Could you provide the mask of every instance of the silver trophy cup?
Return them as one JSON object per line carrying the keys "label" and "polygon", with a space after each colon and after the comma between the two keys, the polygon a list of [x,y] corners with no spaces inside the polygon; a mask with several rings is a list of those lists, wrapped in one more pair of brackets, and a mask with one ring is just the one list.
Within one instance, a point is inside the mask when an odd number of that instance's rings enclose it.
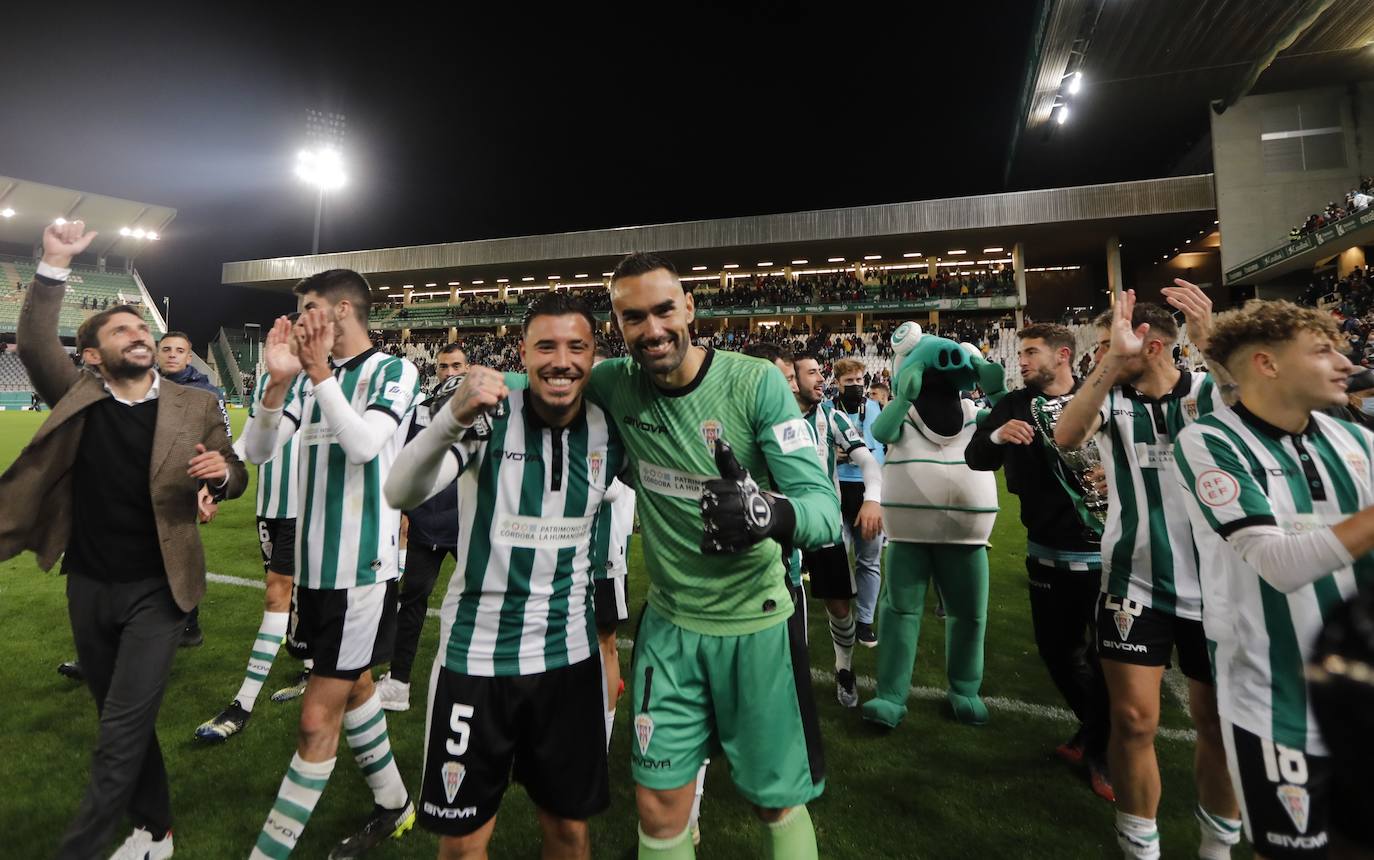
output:
{"label": "silver trophy cup", "polygon": [[1063,466],[1061,480],[1087,524],[1091,526],[1090,516],[1099,532],[1106,519],[1108,503],[1107,495],[1098,491],[1089,473],[1101,467],[1101,456],[1095,441],[1089,440],[1080,449],[1066,449],[1054,443],[1054,429],[1071,396],[1066,396],[1049,399],[1037,395],[1031,405],[1032,417],[1042,434],[1046,444],[1059,458]]}

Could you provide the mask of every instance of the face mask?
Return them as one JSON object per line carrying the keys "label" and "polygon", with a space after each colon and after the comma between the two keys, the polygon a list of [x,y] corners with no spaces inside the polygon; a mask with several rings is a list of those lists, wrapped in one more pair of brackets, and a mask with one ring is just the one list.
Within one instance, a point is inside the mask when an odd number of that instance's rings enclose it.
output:
{"label": "face mask", "polygon": [[847,385],[842,388],[840,396],[842,404],[847,412],[857,412],[863,405],[865,400],[864,387],[861,385]]}

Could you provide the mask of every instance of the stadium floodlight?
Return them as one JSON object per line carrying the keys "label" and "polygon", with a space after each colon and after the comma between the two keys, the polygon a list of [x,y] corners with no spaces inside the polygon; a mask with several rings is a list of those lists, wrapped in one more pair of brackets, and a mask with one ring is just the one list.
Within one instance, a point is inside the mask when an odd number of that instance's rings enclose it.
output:
{"label": "stadium floodlight", "polygon": [[1057,124],[1062,125],[1066,122],[1069,114],[1069,109],[1067,105],[1061,105],[1058,109],[1056,120]]}
{"label": "stadium floodlight", "polygon": [[427,288],[432,288],[437,286],[437,283],[427,283],[423,285]]}
{"label": "stadium floodlight", "polygon": [[832,257],[828,258],[827,262],[832,263],[842,263],[847,260],[843,257]]}
{"label": "stadium floodlight", "polygon": [[791,261],[791,265],[806,265],[809,261],[805,259],[797,259]]}
{"label": "stadium floodlight", "polygon": [[1068,94],[1072,96],[1078,94],[1081,89],[1082,81],[1082,75],[1081,71],[1076,71],[1071,77],[1067,89]]}
{"label": "stadium floodlight", "polygon": [[147,231],[144,237],[150,241],[157,241],[161,238],[158,233],[154,231]]}
{"label": "stadium floodlight", "polygon": [[8,218],[12,218],[16,214],[14,209],[7,207],[0,211],[0,217]]}
{"label": "stadium floodlight", "polygon": [[574,277],[579,279],[588,277],[588,273],[577,273]]}
{"label": "stadium floodlight", "polygon": [[924,255],[920,252],[910,252],[902,254],[903,258],[919,258]]}
{"label": "stadium floodlight", "polygon": [[615,272],[603,272],[602,275],[604,277],[613,277],[614,273]]}
{"label": "stadium floodlight", "polygon": [[448,287],[449,286],[459,286],[461,282],[447,282]]}
{"label": "stadium floodlight", "polygon": [[510,278],[498,278],[496,283],[509,283]]}
{"label": "stadium floodlight", "polygon": [[66,224],[67,220],[63,217],[59,216],[52,222],[58,226],[62,226]]}
{"label": "stadium floodlight", "polygon": [[123,237],[128,237],[132,235],[132,230],[126,226],[127,227],[121,227],[119,231],[119,235]]}
{"label": "stadium floodlight", "polygon": [[757,263],[757,267],[764,268],[771,267],[775,264],[771,261],[761,261]]}
{"label": "stadium floodlight", "polygon": [[525,276],[521,278],[521,282],[532,282],[535,278],[532,276]]}
{"label": "stadium floodlight", "polygon": [[862,258],[866,261],[877,260],[881,259],[881,255],[874,254],[872,255],[867,255]]}
{"label": "stadium floodlight", "polygon": [[703,265],[700,265],[691,267],[691,271],[703,271],[707,269],[707,266]]}
{"label": "stadium floodlight", "polygon": [[480,285],[484,284],[484,280],[482,279],[472,280],[472,285]]}
{"label": "stadium floodlight", "polygon": [[561,275],[555,274],[551,274],[546,277],[550,281],[557,281],[561,280]]}
{"label": "stadium floodlight", "polygon": [[319,250],[319,236],[326,191],[335,191],[342,187],[346,182],[342,156],[338,150],[330,146],[324,146],[314,149],[303,149],[297,153],[295,172],[298,178],[304,182],[315,187],[317,191],[317,201],[312,254],[317,254]]}
{"label": "stadium floodlight", "polygon": [[967,253],[967,250],[963,249],[956,249],[947,251],[947,254],[952,256],[957,255],[963,255]]}
{"label": "stadium floodlight", "polygon": [[735,263],[730,263],[723,266],[724,269],[735,269],[739,268],[739,264]]}
{"label": "stadium floodlight", "polygon": [[983,248],[983,253],[992,253],[1001,252],[1005,249],[1000,246],[993,247]]}
{"label": "stadium floodlight", "polygon": [[132,232],[132,236],[137,239],[143,239],[146,235],[146,231],[142,228],[135,228]]}

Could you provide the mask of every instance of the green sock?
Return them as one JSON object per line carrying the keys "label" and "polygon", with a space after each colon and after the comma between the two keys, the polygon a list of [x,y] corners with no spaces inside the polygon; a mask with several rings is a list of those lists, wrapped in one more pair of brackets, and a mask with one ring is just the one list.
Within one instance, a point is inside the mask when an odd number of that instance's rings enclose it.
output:
{"label": "green sock", "polygon": [[639,837],[638,860],[694,860],[695,852],[691,837],[690,828],[686,828],[676,836],[665,839],[659,839],[648,836],[640,826],[638,830]]}
{"label": "green sock", "polygon": [[814,829],[806,806],[794,807],[780,820],[768,824],[771,846],[771,857],[775,860],[817,860],[818,854]]}

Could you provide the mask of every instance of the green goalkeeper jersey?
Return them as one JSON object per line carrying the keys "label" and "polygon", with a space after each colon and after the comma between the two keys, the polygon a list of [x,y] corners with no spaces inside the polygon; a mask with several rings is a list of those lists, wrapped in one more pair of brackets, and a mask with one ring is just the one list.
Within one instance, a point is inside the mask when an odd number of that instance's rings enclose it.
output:
{"label": "green goalkeeper jersey", "polygon": [[735,555],[704,555],[699,547],[704,533],[700,507],[702,481],[719,476],[714,461],[714,440],[724,438],[760,486],[789,497],[796,514],[795,546],[810,549],[842,541],[838,497],[784,377],[771,362],[731,352],[709,350],[695,379],[683,388],[665,392],[630,358],[606,360],[594,368],[588,392],[618,426],[629,456],[628,468],[636,491],[646,565],[650,579],[648,602],[662,615],[683,628],[706,635],[744,635],[783,621],[793,611],[779,545],[769,539]]}

